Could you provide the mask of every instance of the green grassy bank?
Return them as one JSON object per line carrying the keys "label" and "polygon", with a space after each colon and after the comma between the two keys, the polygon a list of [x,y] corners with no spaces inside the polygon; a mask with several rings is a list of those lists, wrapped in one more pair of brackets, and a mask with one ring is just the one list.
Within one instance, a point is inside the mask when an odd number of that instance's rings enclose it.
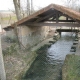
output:
{"label": "green grassy bank", "polygon": [[80,56],[72,54],[71,55],[67,55],[65,60],[64,63],[62,70],[62,80],[80,80]]}

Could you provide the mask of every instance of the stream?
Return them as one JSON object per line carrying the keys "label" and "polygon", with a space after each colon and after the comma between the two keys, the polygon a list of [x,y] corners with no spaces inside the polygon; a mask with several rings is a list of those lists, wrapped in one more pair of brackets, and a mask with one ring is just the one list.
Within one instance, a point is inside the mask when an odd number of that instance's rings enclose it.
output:
{"label": "stream", "polygon": [[62,33],[61,37],[56,43],[51,45],[52,46],[48,48],[46,47],[45,47],[42,49],[41,50],[39,53],[39,54],[31,66],[31,67],[26,74],[23,80],[62,80],[61,74],[62,74],[61,70],[62,72],[62,66],[64,62],[66,54],[67,55],[68,54],[72,54],[70,51],[71,47],[73,43],[73,41],[75,37],[71,35],[73,34],[71,33],[64,33],[66,32]]}

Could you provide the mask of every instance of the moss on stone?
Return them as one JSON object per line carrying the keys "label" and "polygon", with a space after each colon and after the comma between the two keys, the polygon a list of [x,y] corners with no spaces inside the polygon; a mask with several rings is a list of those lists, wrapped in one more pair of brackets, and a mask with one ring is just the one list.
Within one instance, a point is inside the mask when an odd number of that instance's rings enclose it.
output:
{"label": "moss on stone", "polygon": [[26,56],[22,59],[24,60],[26,64],[18,75],[15,76],[15,80],[22,80],[22,77],[24,77],[26,72],[27,72],[33,62],[37,56],[36,52],[31,52],[29,56],[28,57]]}
{"label": "moss on stone", "polygon": [[65,60],[64,63],[62,70],[62,80],[80,80],[80,56],[72,54],[70,55],[71,54],[67,55]]}

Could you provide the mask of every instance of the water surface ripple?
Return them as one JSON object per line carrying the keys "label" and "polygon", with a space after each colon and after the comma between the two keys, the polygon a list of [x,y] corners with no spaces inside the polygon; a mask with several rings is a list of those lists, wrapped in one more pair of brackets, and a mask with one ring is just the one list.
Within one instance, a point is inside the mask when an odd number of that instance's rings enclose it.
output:
{"label": "water surface ripple", "polygon": [[73,41],[73,38],[75,37],[71,36],[71,33],[67,33],[66,35],[66,33],[62,33],[62,37],[54,44],[50,46],[52,47],[45,49],[47,48],[42,49],[39,54],[35,61],[34,62],[31,67],[26,74],[25,78],[22,80],[62,80],[61,77],[61,73],[62,65],[64,61],[66,55],[69,54],[70,54],[70,49],[72,45]]}

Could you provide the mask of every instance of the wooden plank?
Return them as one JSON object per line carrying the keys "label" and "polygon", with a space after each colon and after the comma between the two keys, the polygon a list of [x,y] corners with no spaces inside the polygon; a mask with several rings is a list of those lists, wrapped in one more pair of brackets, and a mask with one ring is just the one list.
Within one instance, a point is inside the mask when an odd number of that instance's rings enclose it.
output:
{"label": "wooden plank", "polygon": [[72,30],[74,29],[56,29],[57,32],[78,32],[80,30],[74,30],[76,29]]}
{"label": "wooden plank", "polygon": [[73,23],[75,24],[71,23],[28,23],[25,25],[30,26],[52,26],[59,27],[57,26],[61,27],[60,26],[73,27],[80,27],[80,24],[77,24]]}
{"label": "wooden plank", "polygon": [[[58,20],[58,22],[76,22],[73,20]],[[46,21],[51,21],[56,22],[56,20],[48,20]]]}
{"label": "wooden plank", "polygon": [[56,13],[56,23],[58,23],[59,17],[58,13]]}

